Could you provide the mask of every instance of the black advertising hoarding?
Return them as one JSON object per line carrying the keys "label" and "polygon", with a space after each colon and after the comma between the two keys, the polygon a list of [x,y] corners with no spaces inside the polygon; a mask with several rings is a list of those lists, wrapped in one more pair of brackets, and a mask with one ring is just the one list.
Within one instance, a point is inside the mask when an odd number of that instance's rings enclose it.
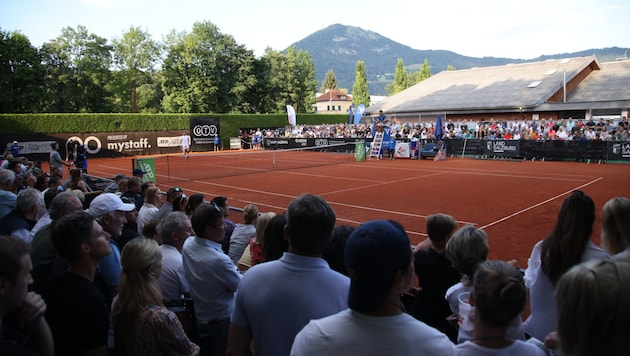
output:
{"label": "black advertising hoarding", "polygon": [[220,118],[198,117],[192,117],[190,120],[190,127],[192,142],[191,149],[195,151],[209,151],[213,149],[214,141],[215,137],[220,137]]}
{"label": "black advertising hoarding", "polygon": [[514,157],[519,157],[519,140],[505,140],[499,139],[497,140],[486,140],[486,150],[485,154],[489,156]]}

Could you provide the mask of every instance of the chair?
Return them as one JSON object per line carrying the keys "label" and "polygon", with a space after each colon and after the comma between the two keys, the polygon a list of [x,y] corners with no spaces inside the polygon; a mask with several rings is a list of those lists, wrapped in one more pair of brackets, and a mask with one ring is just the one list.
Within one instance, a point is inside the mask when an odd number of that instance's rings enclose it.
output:
{"label": "chair", "polygon": [[195,315],[195,309],[193,300],[189,298],[185,299],[176,299],[164,300],[165,307],[175,313],[183,327],[184,330],[191,341],[195,342],[198,338],[197,327],[197,323]]}

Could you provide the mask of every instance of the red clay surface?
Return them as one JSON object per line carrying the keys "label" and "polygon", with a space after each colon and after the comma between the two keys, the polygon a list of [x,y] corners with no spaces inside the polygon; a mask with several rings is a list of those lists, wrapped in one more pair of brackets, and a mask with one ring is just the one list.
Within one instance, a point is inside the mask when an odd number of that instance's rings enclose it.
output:
{"label": "red clay surface", "polygon": [[[460,226],[471,223],[489,233],[490,259],[516,259],[521,267],[525,267],[533,245],[551,231],[563,200],[572,190],[581,189],[595,200],[597,217],[592,240],[599,245],[599,217],[601,208],[608,199],[617,196],[630,196],[630,165],[610,163],[549,162],[476,160],[467,158],[450,158],[443,161],[398,159],[394,161],[370,159],[357,163],[351,155],[324,154],[324,160],[336,161],[333,165],[297,168],[279,161],[274,168],[269,160],[259,165],[245,155],[237,155],[217,161],[210,155],[192,155],[188,161],[177,155],[168,156],[168,161],[162,156],[156,159],[157,182],[163,191],[172,186],[180,186],[187,194],[202,193],[209,199],[218,195],[228,196],[230,205],[241,208],[250,203],[256,204],[260,211],[283,212],[291,200],[303,193],[312,193],[324,197],[336,211],[337,223],[355,226],[365,221],[375,219],[394,219],[404,226],[413,244],[426,239],[426,216],[439,212],[452,215]],[[131,157],[106,159],[90,159],[88,173],[102,177],[112,177],[118,173],[131,174]],[[206,178],[218,171],[235,176]],[[234,170],[227,165],[239,167],[239,171]]]}

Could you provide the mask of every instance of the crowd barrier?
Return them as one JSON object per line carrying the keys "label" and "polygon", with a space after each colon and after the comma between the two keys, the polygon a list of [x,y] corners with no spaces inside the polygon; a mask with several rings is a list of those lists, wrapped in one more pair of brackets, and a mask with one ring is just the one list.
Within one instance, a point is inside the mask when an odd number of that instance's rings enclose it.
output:
{"label": "crowd barrier", "polygon": [[[630,162],[630,141],[598,141],[594,140],[576,141],[550,140],[505,140],[499,139],[495,140],[479,139],[444,139],[444,146],[449,156],[464,156],[485,158],[525,159],[548,160],[608,161],[625,161]],[[264,149],[282,149],[323,146],[344,143],[349,144],[339,149],[344,150],[353,149],[356,142],[365,142],[368,146],[372,139],[350,138],[263,138],[263,145]],[[408,144],[409,158],[414,154],[415,148],[420,149],[428,143],[435,143],[435,140],[419,140],[419,147],[414,147],[413,143],[408,140],[397,140],[397,148],[404,146],[400,144]],[[383,142],[383,147],[388,147],[388,143]]]}

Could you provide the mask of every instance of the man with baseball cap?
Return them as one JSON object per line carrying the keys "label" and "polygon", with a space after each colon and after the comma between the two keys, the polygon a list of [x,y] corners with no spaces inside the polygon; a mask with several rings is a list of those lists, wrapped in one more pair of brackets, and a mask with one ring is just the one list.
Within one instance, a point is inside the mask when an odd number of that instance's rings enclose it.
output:
{"label": "man with baseball cap", "polygon": [[411,288],[414,274],[412,250],[409,239],[403,227],[397,222],[390,220],[376,220],[365,223],[357,228],[349,237],[345,247],[345,260],[351,281],[348,302],[349,309],[321,319],[311,321],[296,335],[291,353],[297,355],[328,355],[375,354],[410,355],[414,354],[456,355],[455,348],[446,335],[417,320],[403,311],[401,307],[400,294]]}
{"label": "man with baseball cap", "polygon": [[132,173],[132,175],[141,178],[139,179],[143,179],[143,177],[145,173],[142,169],[138,168],[135,168]]}
{"label": "man with baseball cap", "polygon": [[102,193],[92,200],[89,207],[86,212],[93,216],[102,227],[104,231],[111,235],[109,242],[111,247],[112,253],[102,259],[98,264],[94,283],[102,290],[109,306],[117,291],[121,271],[120,256],[120,250],[115,240],[121,236],[124,225],[127,221],[124,213],[135,210],[135,205],[123,202],[120,197],[112,193]]}

